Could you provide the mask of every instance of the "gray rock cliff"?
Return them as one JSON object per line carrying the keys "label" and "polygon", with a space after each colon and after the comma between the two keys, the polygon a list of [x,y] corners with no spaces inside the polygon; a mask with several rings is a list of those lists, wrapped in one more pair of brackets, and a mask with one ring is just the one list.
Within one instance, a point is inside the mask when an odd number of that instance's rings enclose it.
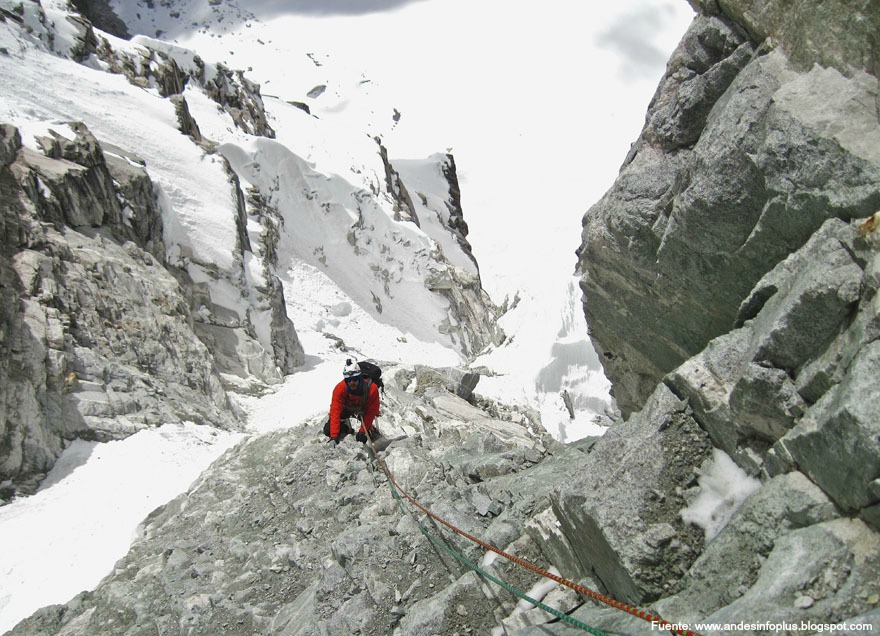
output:
{"label": "gray rock cliff", "polygon": [[2,126],[2,182],[0,274],[5,299],[0,327],[0,366],[4,370],[1,386],[0,480],[13,482],[21,493],[33,488],[71,438],[107,440],[127,436],[143,427],[186,420],[228,428],[241,426],[231,409],[216,370],[215,357],[196,333],[186,291],[163,262],[162,220],[151,181],[134,156],[115,148],[104,150],[82,123],[72,123],[73,140],[59,135],[42,140],[44,155],[22,148],[17,128]]}
{"label": "gray rock cliff", "polygon": [[[761,277],[795,250],[801,248],[829,217],[849,221],[870,216],[880,205],[877,183],[878,173],[876,100],[878,79],[855,66],[841,69],[816,65],[804,70],[788,58],[786,45],[750,40],[727,15],[699,15],[670,61],[667,72],[651,104],[642,135],[634,145],[613,187],[585,216],[580,262],[587,320],[622,409],[627,413],[640,408],[661,377],[733,327],[740,306]],[[849,4],[839,12],[849,16]],[[865,20],[877,19],[868,11]]]}
{"label": "gray rock cliff", "polygon": [[[554,495],[554,515],[563,528],[586,530],[589,543],[570,547],[584,570],[593,572],[615,597],[653,605],[660,614],[684,622],[754,620],[835,624],[849,619],[876,624],[880,527],[877,354],[877,274],[880,240],[874,230],[880,201],[880,171],[876,29],[880,11],[866,3],[717,2],[693,3],[699,12],[672,58],[650,106],[645,125],[610,191],[586,213],[579,257],[585,312],[591,335],[626,420],[597,442],[581,474]],[[713,448],[731,458],[741,475],[727,479],[753,485],[718,531],[693,536],[693,519],[681,511],[710,489],[710,464],[700,464],[699,448]],[[694,439],[670,451],[670,422],[689,422]],[[676,485],[666,480],[683,458],[687,464]],[[644,435],[649,449],[627,452]],[[662,514],[671,499],[676,513]],[[630,515],[616,510],[627,501]]]}

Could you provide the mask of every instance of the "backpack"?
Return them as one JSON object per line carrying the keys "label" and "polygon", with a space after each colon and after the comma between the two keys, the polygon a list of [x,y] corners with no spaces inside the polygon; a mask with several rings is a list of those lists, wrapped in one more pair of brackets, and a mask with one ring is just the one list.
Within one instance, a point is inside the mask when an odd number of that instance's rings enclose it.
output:
{"label": "backpack", "polygon": [[370,379],[372,383],[376,385],[378,389],[384,392],[384,384],[381,378],[382,371],[380,367],[374,363],[366,361],[361,361],[357,363],[363,375]]}

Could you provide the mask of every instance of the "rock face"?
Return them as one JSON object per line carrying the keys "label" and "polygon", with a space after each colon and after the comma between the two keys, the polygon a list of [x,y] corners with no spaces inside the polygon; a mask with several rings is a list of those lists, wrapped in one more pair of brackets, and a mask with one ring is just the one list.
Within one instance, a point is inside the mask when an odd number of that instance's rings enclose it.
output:
{"label": "rock face", "polygon": [[76,438],[107,440],[126,436],[145,426],[188,420],[228,428],[239,427],[216,371],[216,358],[196,333],[187,290],[165,266],[161,215],[151,180],[135,158],[115,148],[108,154],[82,123],[68,125],[69,138],[57,134],[41,140],[44,155],[23,147],[16,128],[2,126],[0,176],[2,183],[0,274],[5,297],[0,324],[0,362],[4,380],[0,385],[2,412],[0,436],[0,478],[17,483],[20,492],[27,492],[50,467],[68,440]]}
{"label": "rock face", "polygon": [[[700,12],[674,54],[649,110],[642,134],[632,148],[613,187],[586,213],[580,257],[585,312],[592,337],[626,419],[595,444],[578,476],[554,493],[552,514],[543,524],[558,523],[582,572],[591,572],[614,597],[652,606],[669,620],[731,623],[759,617],[762,621],[875,622],[880,554],[880,447],[878,443],[878,299],[880,246],[875,213],[880,205],[880,121],[876,108],[880,87],[876,75],[878,9],[865,3],[718,2],[692,2]],[[703,520],[704,537],[693,535],[697,510],[713,487],[714,475],[730,484],[751,484],[742,496],[716,491],[714,503],[729,502]],[[722,478],[700,455],[714,447],[738,467]],[[691,441],[671,447],[677,430],[690,431]],[[579,614],[602,623],[603,613],[582,609]]]}
{"label": "rock face", "polygon": [[841,69],[856,68],[877,75],[880,52],[876,35],[880,20],[874,5],[869,0],[859,0],[855,2],[808,0],[793,6],[783,0],[689,0],[697,10],[713,14],[721,13],[728,16],[756,42],[771,40],[782,44],[789,59],[803,70],[809,70],[814,64]]}
{"label": "rock face", "polygon": [[[685,526],[679,512],[688,505],[683,494],[692,484],[694,466],[700,466],[707,458],[711,448],[708,437],[698,426],[684,404],[668,391],[659,391],[641,413],[613,429],[591,451],[588,470],[580,471],[554,495],[554,509],[564,535],[574,539],[572,549],[583,572],[593,572],[621,601],[638,604],[660,597],[669,592],[677,576],[685,572],[702,549],[703,535],[698,528]],[[610,496],[596,497],[595,492]]]}
{"label": "rock face", "polygon": [[643,134],[633,148],[613,188],[586,214],[580,261],[587,319],[623,412],[638,410],[661,377],[704,348],[711,339],[732,329],[740,306],[763,275],[801,246],[830,218],[850,221],[871,215],[880,205],[878,189],[877,117],[872,105],[877,98],[877,78],[855,68],[846,71],[818,66],[802,71],[787,58],[784,42],[777,50],[744,38],[728,17],[699,15],[670,61],[667,74],[651,105]]}

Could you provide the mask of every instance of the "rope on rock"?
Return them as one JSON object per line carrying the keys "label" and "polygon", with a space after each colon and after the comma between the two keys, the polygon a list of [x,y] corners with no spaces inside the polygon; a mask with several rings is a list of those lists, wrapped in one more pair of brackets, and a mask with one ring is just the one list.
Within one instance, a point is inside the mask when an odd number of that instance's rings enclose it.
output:
{"label": "rope on rock", "polygon": [[[392,492],[397,491],[413,505],[431,518],[463,537],[499,555],[512,562],[533,572],[556,582],[594,600],[651,623],[659,629],[667,631],[684,636],[702,636],[698,633],[690,630],[683,630],[663,619],[640,609],[621,602],[557,575],[539,567],[522,558],[509,554],[490,544],[458,528],[435,514],[416,500],[397,483],[390,471],[380,457],[371,437],[368,436],[369,444],[378,463],[392,487]],[[400,498],[395,496],[400,506]],[[588,629],[592,632],[593,628]]]}
{"label": "rope on rock", "polygon": [[[526,601],[538,608],[555,616],[559,619],[596,636],[609,636],[606,632],[590,626],[531,597],[526,593],[511,585],[499,579],[470,561],[465,557],[448,546],[440,539],[432,534],[421,522],[417,522],[420,530],[431,542],[452,556],[464,565],[481,576],[498,585],[517,597]],[[404,507],[399,493],[393,484],[389,483],[392,494],[404,515],[410,514]]]}

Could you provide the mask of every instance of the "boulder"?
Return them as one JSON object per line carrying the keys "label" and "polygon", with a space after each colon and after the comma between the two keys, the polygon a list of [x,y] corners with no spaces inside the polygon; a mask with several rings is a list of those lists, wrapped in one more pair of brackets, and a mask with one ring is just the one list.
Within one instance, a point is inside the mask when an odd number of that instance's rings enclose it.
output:
{"label": "boulder", "polygon": [[696,423],[683,402],[661,384],[642,410],[623,423],[613,427],[595,444],[578,471],[569,476],[552,498],[554,512],[582,570],[591,573],[614,598],[628,603],[639,604],[667,595],[701,552],[704,540],[702,531],[684,523],[679,513],[687,504],[683,493],[696,485],[695,469],[710,455],[711,445],[707,435]]}
{"label": "boulder", "polygon": [[781,537],[795,530],[837,518],[839,515],[827,496],[801,473],[793,472],[771,479],[757,492],[747,499],[713,541],[709,543],[682,580],[682,591],[657,603],[655,607],[662,616],[671,616],[680,622],[697,622],[733,602],[747,592],[758,579],[765,560]]}
{"label": "boulder", "polygon": [[845,510],[855,511],[880,502],[880,493],[874,484],[880,477],[880,422],[877,417],[877,401],[880,397],[880,387],[876,380],[880,367],[880,341],[875,341],[861,350],[847,370],[843,380],[819,400],[807,413],[799,424],[780,440],[780,444],[803,470]]}
{"label": "boulder", "polygon": [[[778,623],[786,622],[799,625],[802,621],[818,625],[833,623],[871,611],[876,603],[878,589],[876,574],[880,558],[880,536],[860,520],[843,518],[824,522],[787,533],[778,540],[762,565],[757,579],[747,592],[731,603],[704,618],[706,622],[737,624],[745,617],[760,617],[761,622]],[[761,630],[747,629],[744,633],[757,634]]]}

